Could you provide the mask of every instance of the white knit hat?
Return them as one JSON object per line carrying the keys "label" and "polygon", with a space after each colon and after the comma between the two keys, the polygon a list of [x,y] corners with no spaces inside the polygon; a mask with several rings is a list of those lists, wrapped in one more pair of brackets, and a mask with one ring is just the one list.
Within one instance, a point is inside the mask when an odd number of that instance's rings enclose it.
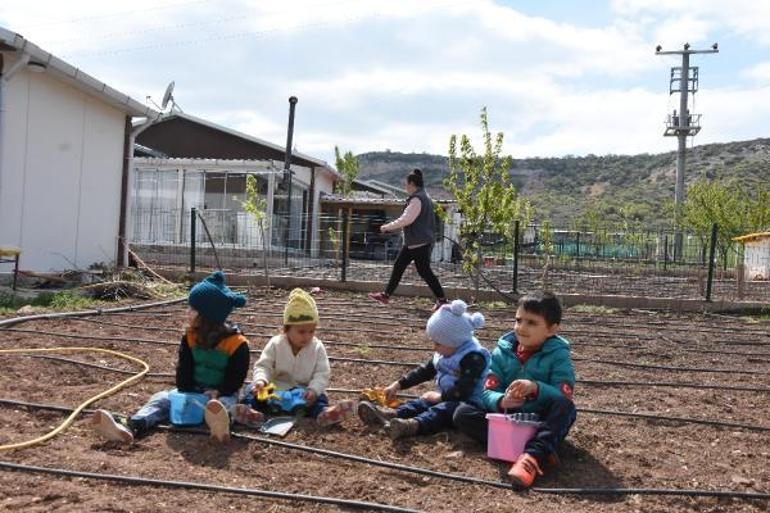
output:
{"label": "white knit hat", "polygon": [[483,327],[485,320],[483,315],[478,312],[471,315],[466,313],[467,305],[464,301],[457,299],[448,304],[442,305],[428,320],[426,330],[429,339],[435,343],[456,348],[472,338],[474,330]]}

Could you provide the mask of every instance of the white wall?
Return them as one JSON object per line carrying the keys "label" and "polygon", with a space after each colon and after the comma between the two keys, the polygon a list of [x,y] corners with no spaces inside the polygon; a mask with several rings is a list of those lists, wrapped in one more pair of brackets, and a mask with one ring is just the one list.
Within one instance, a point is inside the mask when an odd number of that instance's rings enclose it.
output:
{"label": "white wall", "polygon": [[94,262],[114,262],[116,254],[125,122],[125,114],[56,80],[50,73],[32,73],[24,69],[12,77],[5,90],[3,136],[0,174],[0,245],[15,245],[22,249],[20,267],[26,270],[45,271],[87,267]]}

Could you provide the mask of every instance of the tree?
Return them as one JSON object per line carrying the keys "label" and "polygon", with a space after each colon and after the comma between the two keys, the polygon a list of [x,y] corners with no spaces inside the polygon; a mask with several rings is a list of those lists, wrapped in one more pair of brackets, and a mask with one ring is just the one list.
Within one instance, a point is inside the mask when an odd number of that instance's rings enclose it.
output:
{"label": "tree", "polygon": [[342,155],[341,154],[339,148],[335,145],[335,165],[338,171],[342,174],[343,178],[335,186],[336,192],[342,194],[343,198],[349,196],[352,190],[354,180],[357,178],[359,171],[359,162],[350,150]]}
{"label": "tree", "polygon": [[[450,172],[444,181],[444,185],[454,198],[461,216],[458,228],[459,241],[462,252],[464,269],[470,274],[474,275],[477,288],[480,269],[481,239],[486,232],[501,235],[511,242],[514,222],[518,219],[525,227],[532,218],[532,207],[528,200],[519,197],[516,189],[510,182],[509,170],[512,164],[511,156],[501,157],[504,134],[500,132],[493,138],[489,130],[487,111],[484,106],[480,116],[483,137],[484,153],[480,155],[475,152],[468,137],[463,134],[458,141],[456,134],[451,136],[449,144],[449,162]],[[439,211],[439,215],[447,222],[453,221]]]}
{"label": "tree", "polygon": [[728,256],[735,244],[733,238],[747,232],[768,228],[770,224],[770,191],[762,185],[750,192],[738,185],[728,185],[721,181],[712,181],[701,179],[688,186],[686,201],[683,205],[681,218],[683,227],[694,231],[704,243],[709,240],[713,223],[718,225],[717,246],[723,261],[726,266]]}
{"label": "tree", "polygon": [[267,201],[259,195],[257,187],[257,181],[255,175],[247,175],[246,182],[246,197],[245,201],[241,202],[244,211],[252,215],[257,222],[260,232],[263,248],[262,252],[263,256],[263,263],[266,286],[270,288],[269,268],[267,255],[270,241],[266,240],[265,231],[265,223],[267,216]]}

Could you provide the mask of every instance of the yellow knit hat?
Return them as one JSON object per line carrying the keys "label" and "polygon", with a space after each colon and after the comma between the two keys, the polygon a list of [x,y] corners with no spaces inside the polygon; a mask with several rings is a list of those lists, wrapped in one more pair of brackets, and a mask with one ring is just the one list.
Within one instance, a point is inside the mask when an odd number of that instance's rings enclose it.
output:
{"label": "yellow knit hat", "polygon": [[319,322],[319,316],[315,301],[311,295],[299,288],[294,288],[290,294],[283,315],[284,325],[306,324]]}

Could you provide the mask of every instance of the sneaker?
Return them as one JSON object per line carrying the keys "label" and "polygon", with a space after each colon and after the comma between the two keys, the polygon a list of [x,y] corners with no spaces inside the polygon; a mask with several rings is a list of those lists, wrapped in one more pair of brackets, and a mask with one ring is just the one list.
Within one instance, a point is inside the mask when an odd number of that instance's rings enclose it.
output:
{"label": "sneaker", "polygon": [[376,293],[369,293],[368,296],[371,299],[380,303],[386,306],[389,302],[389,297],[386,293],[382,292],[378,292]]}
{"label": "sneaker", "polygon": [[343,400],[333,406],[325,408],[317,417],[316,421],[320,427],[325,427],[341,423],[346,420],[352,417],[355,407],[355,401],[351,400]]}
{"label": "sneaker", "polygon": [[114,418],[108,411],[99,409],[91,416],[91,427],[101,436],[107,440],[119,442],[129,445],[133,443],[134,439],[134,435],[129,428],[118,422]]}
{"label": "sneaker", "polygon": [[388,436],[393,440],[401,438],[414,436],[417,434],[419,427],[419,422],[415,419],[404,419],[396,418],[391,420],[387,428]]}
{"label": "sneaker", "polygon": [[536,458],[528,453],[522,453],[508,472],[508,476],[513,485],[523,488],[529,488],[533,483],[537,475],[544,475]]}
{"label": "sneaker", "polygon": [[230,435],[230,421],[228,413],[223,404],[216,399],[212,399],[205,405],[204,419],[206,424],[209,428],[213,439],[219,442],[225,442],[229,441]]}
{"label": "sneaker", "polygon": [[387,425],[390,420],[396,418],[396,411],[392,409],[388,408],[379,407],[369,402],[362,401],[358,403],[357,412],[359,417],[367,426],[382,427]]}
{"label": "sneaker", "polygon": [[435,313],[439,308],[445,304],[448,304],[448,300],[445,298],[440,298],[442,299],[437,299],[434,305],[431,313]]}
{"label": "sneaker", "polygon": [[246,404],[239,404],[235,405],[233,414],[234,422],[244,425],[251,428],[259,428],[264,421],[264,414],[252,408]]}

